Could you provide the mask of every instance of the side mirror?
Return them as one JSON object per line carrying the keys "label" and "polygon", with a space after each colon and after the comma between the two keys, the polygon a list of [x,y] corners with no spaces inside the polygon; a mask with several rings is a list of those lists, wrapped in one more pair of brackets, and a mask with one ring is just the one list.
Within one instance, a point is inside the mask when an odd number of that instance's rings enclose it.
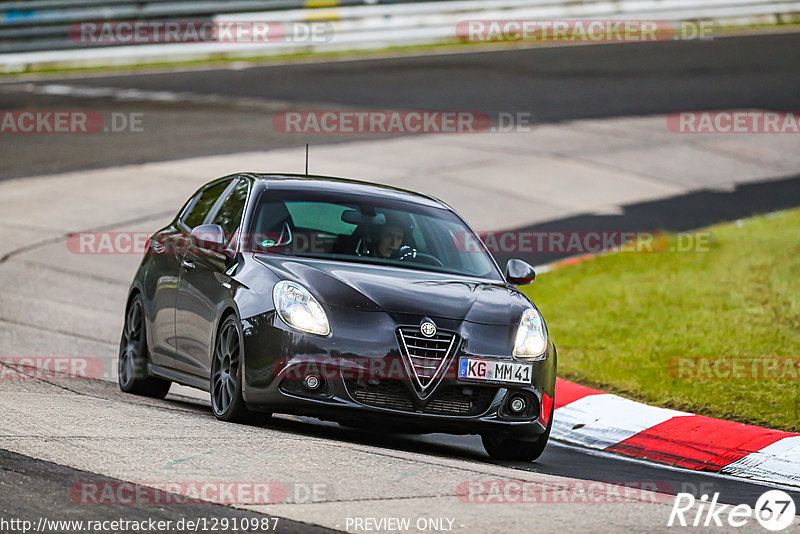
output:
{"label": "side mirror", "polygon": [[526,285],[531,283],[534,281],[536,274],[533,268],[527,263],[518,259],[512,259],[508,261],[505,272],[506,280],[513,285]]}
{"label": "side mirror", "polygon": [[206,249],[218,252],[223,252],[225,247],[225,235],[222,227],[215,224],[200,225],[194,228],[191,233],[191,240],[193,244],[199,248]]}

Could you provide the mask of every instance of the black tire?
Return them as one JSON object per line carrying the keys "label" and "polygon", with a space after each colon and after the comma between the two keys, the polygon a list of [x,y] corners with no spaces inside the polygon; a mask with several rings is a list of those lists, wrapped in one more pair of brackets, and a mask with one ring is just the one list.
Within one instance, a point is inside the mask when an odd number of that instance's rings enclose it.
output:
{"label": "black tire", "polygon": [[172,382],[148,375],[147,367],[149,359],[146,337],[146,330],[142,298],[137,294],[131,300],[126,310],[125,321],[121,338],[118,360],[118,381],[120,389],[124,392],[159,399],[163,399],[169,391]]}
{"label": "black tire", "polygon": [[244,358],[241,326],[234,315],[228,315],[221,323],[216,337],[212,359],[210,383],[210,391],[212,410],[216,418],[227,422],[249,424],[260,424],[268,420],[271,414],[250,411],[247,407],[242,396],[242,390],[244,366]]}
{"label": "black tire", "polygon": [[554,409],[552,407],[548,424],[544,433],[534,440],[521,440],[502,436],[482,435],[482,441],[485,449],[491,458],[498,460],[523,461],[535,461],[542,455],[548,442],[553,420]]}

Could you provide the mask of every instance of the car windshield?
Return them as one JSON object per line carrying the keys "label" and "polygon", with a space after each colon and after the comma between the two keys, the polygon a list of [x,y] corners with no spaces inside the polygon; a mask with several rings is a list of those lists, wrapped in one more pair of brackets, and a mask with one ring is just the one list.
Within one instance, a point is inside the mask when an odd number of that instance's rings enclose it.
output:
{"label": "car windshield", "polygon": [[255,252],[377,264],[502,280],[496,266],[479,239],[456,214],[449,210],[415,203],[384,198],[295,191],[270,190],[263,193],[260,197],[251,220],[248,245]]}

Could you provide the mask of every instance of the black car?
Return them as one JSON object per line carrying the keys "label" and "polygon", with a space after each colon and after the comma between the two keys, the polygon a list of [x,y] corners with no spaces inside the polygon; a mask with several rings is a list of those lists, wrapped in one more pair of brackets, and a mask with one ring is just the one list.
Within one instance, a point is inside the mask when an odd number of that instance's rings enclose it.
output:
{"label": "black car", "polygon": [[222,421],[249,422],[276,413],[310,416],[351,426],[423,433],[481,434],[487,452],[494,458],[533,460],[541,454],[551,433],[557,354],[539,310],[513,285],[530,284],[536,274],[526,262],[510,260],[504,276],[477,236],[451,208],[433,197],[380,185],[329,177],[249,174],[227,176],[206,184],[185,204],[173,221],[150,238],[144,258],[131,286],[119,354],[119,385],[124,391],[163,399],[172,381],[209,391],[213,412]]}

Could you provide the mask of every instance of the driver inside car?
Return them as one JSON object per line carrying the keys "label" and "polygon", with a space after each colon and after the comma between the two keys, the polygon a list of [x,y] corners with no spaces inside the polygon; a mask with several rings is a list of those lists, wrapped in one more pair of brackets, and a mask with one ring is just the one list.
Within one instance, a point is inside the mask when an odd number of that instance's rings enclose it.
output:
{"label": "driver inside car", "polygon": [[379,234],[378,245],[375,251],[377,257],[386,258],[394,258],[403,244],[405,233],[402,227],[390,223],[382,226]]}
{"label": "driver inside car", "polygon": [[412,236],[413,224],[412,220],[406,214],[392,213],[377,216],[380,222],[372,222],[371,237],[372,244],[370,256],[387,259],[398,259],[403,255],[413,250],[412,244],[413,240]]}

